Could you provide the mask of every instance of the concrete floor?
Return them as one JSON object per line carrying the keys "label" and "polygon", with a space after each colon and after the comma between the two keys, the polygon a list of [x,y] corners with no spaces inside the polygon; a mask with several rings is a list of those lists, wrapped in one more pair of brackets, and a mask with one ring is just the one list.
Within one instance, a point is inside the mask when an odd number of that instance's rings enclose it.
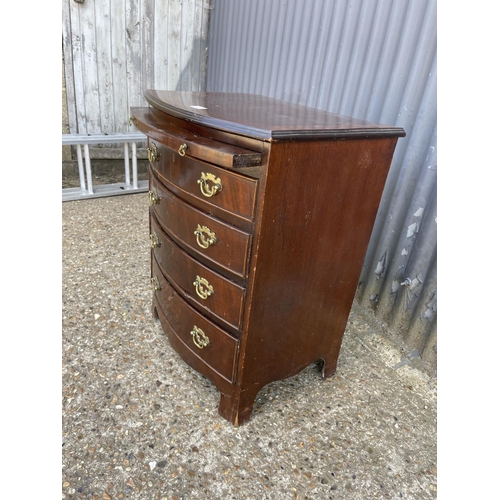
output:
{"label": "concrete floor", "polygon": [[401,362],[401,350],[386,337],[371,316],[354,303],[335,375],[323,381],[315,364],[297,376],[268,385],[258,394],[252,419],[237,429],[217,415],[218,394],[213,385],[182,362],[150,313],[148,211],[147,193],[108,198],[62,203],[63,239],[63,397],[62,498],[69,499],[328,499],[431,499],[437,496],[436,443],[436,380]]}

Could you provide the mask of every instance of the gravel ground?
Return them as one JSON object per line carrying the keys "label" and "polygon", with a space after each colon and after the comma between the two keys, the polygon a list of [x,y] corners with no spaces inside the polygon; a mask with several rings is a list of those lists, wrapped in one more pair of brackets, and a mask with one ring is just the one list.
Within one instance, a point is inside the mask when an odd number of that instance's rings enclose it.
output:
{"label": "gravel ground", "polygon": [[305,499],[433,499],[437,496],[436,443],[436,380],[402,362],[402,350],[384,335],[370,314],[354,303],[335,375],[323,381],[316,364],[290,379],[270,384],[258,394],[252,419],[240,427],[234,427],[217,414],[219,394],[211,383],[182,362],[150,312],[148,212],[147,193],[62,203],[63,266],[62,395],[62,498],[69,499]]}

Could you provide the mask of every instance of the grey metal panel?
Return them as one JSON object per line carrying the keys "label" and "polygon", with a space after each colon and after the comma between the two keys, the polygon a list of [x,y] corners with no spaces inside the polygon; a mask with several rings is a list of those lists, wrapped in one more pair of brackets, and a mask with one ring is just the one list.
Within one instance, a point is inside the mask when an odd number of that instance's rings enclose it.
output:
{"label": "grey metal panel", "polygon": [[403,126],[408,136],[398,142],[361,274],[357,297],[360,303],[374,310],[378,318],[387,324],[388,330],[420,353],[429,370],[435,370],[436,362],[437,233],[436,194],[437,170],[436,39],[436,0],[254,0],[212,0],[207,81],[207,91],[256,93],[389,125]]}

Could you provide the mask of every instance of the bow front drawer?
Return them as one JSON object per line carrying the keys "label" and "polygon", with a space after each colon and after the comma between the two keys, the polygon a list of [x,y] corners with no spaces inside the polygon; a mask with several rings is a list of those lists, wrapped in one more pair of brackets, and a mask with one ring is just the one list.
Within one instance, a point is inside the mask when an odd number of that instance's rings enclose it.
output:
{"label": "bow front drawer", "polygon": [[[155,142],[161,143],[181,156],[189,156],[227,168],[242,168],[261,165],[261,153],[198,135],[185,129],[175,126],[164,118],[148,108],[130,108],[135,126]],[[154,146],[150,153],[154,155]]]}
{"label": "bow front drawer", "polygon": [[254,167],[261,164],[261,153],[248,150],[229,144],[198,136],[187,130],[178,128],[170,124],[165,124],[165,129],[159,130],[158,116],[141,108],[134,108],[133,113],[137,127],[148,136],[148,156],[153,170],[167,186],[180,197],[208,212],[214,209],[235,215],[249,221],[254,219],[256,196],[258,180],[236,172],[232,169],[238,168],[238,172],[245,173],[245,165]]}
{"label": "bow front drawer", "polygon": [[235,338],[201,315],[186,303],[166,280],[153,258],[152,269],[152,274],[154,285],[154,296],[160,307],[158,313],[164,329],[172,341],[177,343],[182,342],[181,346],[183,357],[187,357],[187,361],[202,373],[206,371],[207,367],[216,372],[230,382],[234,381],[236,363],[239,345],[239,340]]}
{"label": "bow front drawer", "polygon": [[[230,171],[188,156],[183,156],[158,143],[155,148],[159,153],[158,159],[151,164],[154,171],[163,183],[179,196],[194,204],[201,205],[209,213],[215,206],[223,211],[232,213],[247,220],[252,221],[254,217],[257,186],[257,181]],[[149,140],[150,147],[154,142]]]}
{"label": "bow front drawer", "polygon": [[184,202],[164,187],[152,173],[150,177],[150,190],[153,202],[153,211],[164,229],[175,240],[188,247],[189,251],[219,265],[243,278],[247,276],[247,264],[250,247],[250,234],[212,217]]}
{"label": "bow front drawer", "polygon": [[185,252],[170,239],[151,216],[151,228],[157,236],[159,245],[152,250],[159,266],[172,284],[178,287],[183,293],[185,299],[205,313],[221,320],[238,330],[242,318],[245,289],[227,279],[198,262]]}

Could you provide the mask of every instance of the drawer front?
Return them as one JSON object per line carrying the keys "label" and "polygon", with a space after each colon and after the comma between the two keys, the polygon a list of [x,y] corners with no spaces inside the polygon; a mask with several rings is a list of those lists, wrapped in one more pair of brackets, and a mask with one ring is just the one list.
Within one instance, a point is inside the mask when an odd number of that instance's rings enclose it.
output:
{"label": "drawer front", "polygon": [[165,275],[185,293],[186,299],[190,301],[203,311],[213,314],[239,330],[242,316],[245,289],[226,279],[195,260],[174,243],[159,226],[154,224],[154,220],[152,216],[150,222],[158,237],[158,246],[152,249],[153,254]]}
{"label": "drawer front", "polygon": [[[171,118],[162,113],[150,108],[144,108],[132,107],[131,110],[134,122],[138,129],[156,142],[161,143],[180,154],[189,156],[225,167],[234,169],[253,167],[261,165],[262,157],[261,153],[231,144],[212,139],[213,129],[207,129],[206,137],[175,125],[171,122]],[[154,148],[147,153],[154,158]]]}
{"label": "drawer front", "polygon": [[167,186],[171,186],[180,191],[183,197],[193,197],[202,202],[206,207],[207,213],[214,206],[237,215],[251,222],[254,218],[257,187],[257,181],[188,156],[181,156],[176,152],[158,143],[149,140],[149,148],[155,145],[159,155],[156,160],[151,162],[154,171]]}
{"label": "drawer front", "polygon": [[166,230],[196,253],[245,278],[246,274],[248,257],[250,246],[250,235],[245,232],[211,217],[185,203],[162,186],[153,175],[150,175],[150,189],[154,194],[152,199],[154,200],[153,210],[156,216]]}
{"label": "drawer front", "polygon": [[177,338],[201,361],[206,364],[224,378],[232,383],[234,379],[239,345],[239,341],[205,318],[186,303],[166,280],[153,258],[152,276],[158,280],[155,286],[155,297],[160,306],[159,317],[162,322],[167,321]]}

